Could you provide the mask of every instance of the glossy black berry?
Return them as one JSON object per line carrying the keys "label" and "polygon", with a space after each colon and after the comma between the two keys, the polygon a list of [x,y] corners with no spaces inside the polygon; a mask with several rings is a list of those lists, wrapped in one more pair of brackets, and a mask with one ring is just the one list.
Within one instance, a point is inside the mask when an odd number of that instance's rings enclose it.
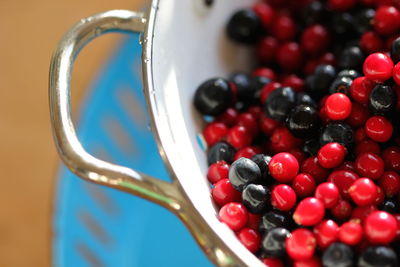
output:
{"label": "glossy black berry", "polygon": [[253,104],[258,102],[259,100],[260,94],[263,87],[271,82],[271,81],[269,78],[261,76],[256,76],[251,78],[250,83],[251,88],[250,95],[252,96],[252,100],[251,98]]}
{"label": "glossy black berry", "polygon": [[275,228],[270,231],[267,234],[263,239],[262,242],[262,249],[266,255],[270,256],[271,257],[281,257],[285,256],[285,246],[286,238],[290,237],[290,233],[287,229],[283,228]]}
{"label": "glossy black berry", "polygon": [[222,78],[214,78],[206,81],[199,86],[196,91],[194,98],[194,104],[196,108],[201,114],[214,116],[223,113],[229,106],[231,102],[232,98],[232,91],[230,85],[228,81]]}
{"label": "glossy black berry", "polygon": [[300,21],[306,25],[308,26],[319,23],[324,22],[326,19],[326,15],[327,11],[325,7],[322,2],[318,1],[311,1],[310,3],[300,10],[300,17],[301,17]]}
{"label": "glossy black berry", "polygon": [[307,155],[311,156],[315,156],[317,155],[319,150],[321,146],[319,140],[317,139],[312,139],[305,141],[303,146],[302,149]]}
{"label": "glossy black berry", "polygon": [[380,203],[379,210],[385,211],[392,214],[398,213],[400,210],[399,204],[396,200],[390,199],[385,199],[381,205]]}
{"label": "glossy black berry", "polygon": [[331,22],[329,25],[331,30],[336,34],[340,36],[346,35],[350,35],[355,32],[354,24],[354,20],[353,16],[349,13],[345,12],[342,12],[338,13],[333,13],[331,18]]}
{"label": "glossy black berry", "polygon": [[366,249],[360,256],[358,260],[358,267],[394,267],[398,266],[398,261],[396,253],[390,248],[385,246],[371,246]]}
{"label": "glossy black berry", "polygon": [[362,68],[364,60],[364,55],[360,47],[356,46],[351,46],[344,49],[338,59],[338,65],[340,69],[354,69],[359,70]]}
{"label": "glossy black berry", "polygon": [[333,66],[329,65],[319,65],[315,70],[314,74],[307,77],[305,83],[306,89],[311,95],[319,97],[320,96],[326,93],[327,88],[329,88],[329,87],[336,76],[336,70]]}
{"label": "glossy black berry", "polygon": [[235,148],[229,144],[225,142],[218,142],[210,148],[207,152],[207,157],[208,165],[210,165],[216,162],[223,160],[229,163],[233,161],[234,156],[236,152]]}
{"label": "glossy black berry", "polygon": [[336,142],[348,147],[353,143],[354,139],[354,134],[353,130],[348,124],[342,123],[328,123],[323,129],[320,136],[320,145],[324,145],[331,142]]}
{"label": "glossy black berry", "polygon": [[266,186],[254,184],[250,184],[245,187],[245,188],[242,193],[242,202],[249,211],[256,214],[263,213],[269,207],[270,199],[270,192],[268,188]]}
{"label": "glossy black berry", "polygon": [[257,164],[260,169],[261,173],[261,178],[257,183],[264,185],[268,185],[273,182],[274,182],[274,179],[269,175],[269,171],[268,167],[269,163],[271,160],[271,156],[266,155],[262,154],[257,154],[252,157],[251,160]]}
{"label": "glossy black berry", "polygon": [[393,60],[394,64],[398,63],[400,60],[400,37],[399,37],[392,42],[391,51],[391,59]]}
{"label": "glossy black berry", "polygon": [[373,89],[370,94],[369,97],[369,108],[373,113],[377,114],[381,114],[383,115],[389,113],[395,109],[396,104],[397,100],[397,96],[395,92],[392,88],[391,86],[383,84],[377,84]]}
{"label": "glossy black berry", "polygon": [[324,267],[352,267],[353,265],[354,257],[353,252],[351,247],[342,243],[337,242],[332,244],[324,251],[322,258],[322,262]]}
{"label": "glossy black berry", "polygon": [[316,104],[316,103],[309,94],[302,92],[300,92],[296,94],[296,105],[300,105],[302,104],[314,107],[318,106]]}
{"label": "glossy black berry", "polygon": [[307,105],[298,105],[292,109],[287,118],[286,123],[288,128],[296,137],[303,138],[309,138],[317,134],[318,134],[319,122],[319,116],[317,111],[314,107]]}
{"label": "glossy black berry", "polygon": [[351,78],[347,76],[343,76],[335,79],[332,83],[329,89],[329,93],[333,94],[334,93],[342,93],[348,95],[350,94],[350,87],[352,83],[352,78]]}
{"label": "glossy black berry", "polygon": [[292,88],[288,87],[281,87],[271,92],[268,97],[264,107],[266,115],[275,120],[280,121],[284,121],[289,112],[295,104],[296,100],[296,94]]}
{"label": "glossy black berry", "polygon": [[241,158],[233,162],[229,170],[229,179],[233,187],[237,190],[241,192],[248,184],[253,183],[260,179],[261,175],[260,169],[256,163],[249,159],[245,158]]}
{"label": "glossy black berry", "polygon": [[262,24],[260,19],[255,12],[251,9],[242,9],[233,14],[233,16],[229,19],[226,30],[229,37],[233,40],[240,43],[245,44],[253,44],[257,42],[260,38],[263,31]]}
{"label": "glossy black berry", "polygon": [[339,72],[337,77],[348,77],[352,79],[353,80],[359,77],[361,77],[361,75],[358,71],[351,69],[347,69],[343,70]]}
{"label": "glossy black berry", "polygon": [[363,9],[357,12],[354,17],[354,23],[356,31],[360,34],[362,34],[367,31],[371,30],[372,26],[372,22],[374,18],[375,14],[375,10],[371,8],[366,8],[368,9]]}
{"label": "glossy black berry", "polygon": [[280,227],[282,228],[289,229],[292,223],[290,216],[286,213],[276,210],[271,210],[264,214],[261,218],[261,220],[259,228],[260,233],[267,233],[271,231],[272,229]]}

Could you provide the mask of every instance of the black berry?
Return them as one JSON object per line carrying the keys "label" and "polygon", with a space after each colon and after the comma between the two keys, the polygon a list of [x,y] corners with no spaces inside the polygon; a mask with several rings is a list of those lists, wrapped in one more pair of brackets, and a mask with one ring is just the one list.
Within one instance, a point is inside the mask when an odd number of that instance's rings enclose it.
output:
{"label": "black berry", "polygon": [[260,19],[255,12],[251,9],[243,9],[238,11],[232,16],[228,22],[227,27],[227,33],[230,38],[235,41],[244,44],[253,44],[259,40],[263,31],[262,26]]}
{"label": "black berry", "polygon": [[261,175],[260,169],[256,163],[249,159],[245,158],[240,158],[233,163],[230,168],[229,173],[229,179],[232,185],[236,190],[241,191],[249,184],[255,182],[260,179]]}
{"label": "black berry", "polygon": [[293,89],[289,87],[281,87],[271,92],[265,104],[265,113],[271,118],[278,121],[284,121],[287,115],[294,105],[296,100],[296,95]]}
{"label": "black berry", "polygon": [[236,152],[235,148],[229,144],[225,142],[219,142],[214,145],[208,150],[207,155],[208,165],[210,165],[219,161],[223,160],[229,163],[233,161],[234,156]]}
{"label": "black berry", "polygon": [[337,242],[332,244],[324,251],[322,258],[322,262],[324,267],[352,267],[353,265],[353,256],[354,258],[353,252],[351,247],[342,243]]}
{"label": "black berry", "polygon": [[251,213],[260,214],[258,213],[266,212],[264,211],[268,208],[270,201],[270,192],[268,188],[266,186],[253,184],[248,184],[245,188],[242,193],[242,202]]}

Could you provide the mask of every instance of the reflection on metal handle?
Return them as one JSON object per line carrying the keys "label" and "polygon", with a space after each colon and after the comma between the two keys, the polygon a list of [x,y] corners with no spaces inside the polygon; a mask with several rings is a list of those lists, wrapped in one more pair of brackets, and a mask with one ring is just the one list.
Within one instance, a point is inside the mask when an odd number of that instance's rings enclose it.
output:
{"label": "reflection on metal handle", "polygon": [[131,169],[103,161],[94,157],[85,151],[78,139],[71,117],[70,94],[70,83],[73,64],[81,49],[91,40],[107,32],[143,32],[146,20],[142,14],[124,10],[114,10],[95,15],[82,20],[67,33],[60,42],[53,55],[50,66],[49,89],[49,99],[51,119],[53,134],[58,151],[65,164],[77,175],[84,179],[100,184],[116,188],[150,200],[176,212],[181,208],[177,199],[179,195],[174,185],[137,172]]}

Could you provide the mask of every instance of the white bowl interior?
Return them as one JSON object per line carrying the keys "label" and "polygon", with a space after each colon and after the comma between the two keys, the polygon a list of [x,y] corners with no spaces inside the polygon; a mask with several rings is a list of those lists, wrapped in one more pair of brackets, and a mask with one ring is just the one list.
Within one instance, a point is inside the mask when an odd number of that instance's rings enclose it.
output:
{"label": "white bowl interior", "polygon": [[255,0],[216,0],[213,5],[209,8],[204,5],[204,0],[177,0],[173,1],[160,1],[155,22],[152,55],[152,70],[154,91],[150,91],[150,98],[154,98],[154,103],[150,101],[156,127],[160,140],[163,155],[169,163],[170,171],[176,176],[193,205],[207,222],[211,231],[215,231],[236,254],[245,259],[246,264],[254,266],[262,266],[261,262],[243,247],[228,227],[218,221],[216,209],[210,196],[210,187],[206,177],[207,165],[206,154],[198,143],[196,136],[201,130],[203,126],[203,120],[193,107],[193,96],[197,86],[208,78],[217,77],[226,77],[234,71],[245,70],[250,70],[252,50],[233,43],[226,38],[225,27],[228,19],[234,11],[242,7],[249,7]]}

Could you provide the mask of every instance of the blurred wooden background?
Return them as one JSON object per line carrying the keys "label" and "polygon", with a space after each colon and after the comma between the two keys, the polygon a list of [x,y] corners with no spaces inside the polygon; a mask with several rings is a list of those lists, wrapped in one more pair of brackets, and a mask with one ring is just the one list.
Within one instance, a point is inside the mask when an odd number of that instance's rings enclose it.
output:
{"label": "blurred wooden background", "polygon": [[[58,162],[51,134],[49,123],[47,88],[49,62],[53,49],[64,32],[81,18],[92,14],[110,9],[139,9],[145,0],[82,0],[0,0],[0,144],[0,266],[49,266],[50,244],[50,224],[53,190]],[[72,84],[72,99],[74,108],[79,104],[79,100],[84,94],[84,90],[101,64],[107,57],[118,39],[114,34],[99,39],[85,49],[77,61]]]}

